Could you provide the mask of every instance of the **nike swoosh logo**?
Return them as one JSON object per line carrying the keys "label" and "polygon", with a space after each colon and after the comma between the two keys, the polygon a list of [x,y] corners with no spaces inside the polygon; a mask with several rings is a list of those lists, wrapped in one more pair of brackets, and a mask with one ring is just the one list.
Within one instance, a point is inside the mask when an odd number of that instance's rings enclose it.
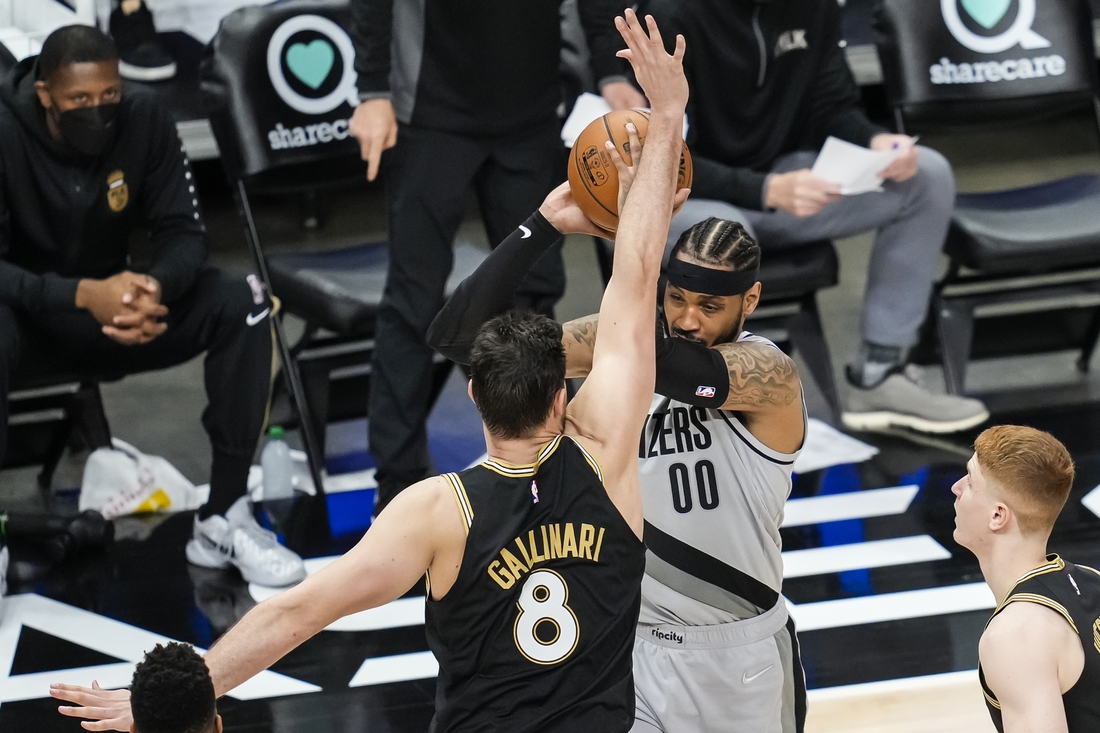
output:
{"label": "nike swoosh logo", "polygon": [[249,314],[246,318],[246,324],[250,327],[255,325],[265,318],[271,310],[267,308],[258,314]]}
{"label": "nike swoosh logo", "polygon": [[774,665],[769,665],[768,667],[761,671],[751,676],[748,676],[747,672],[743,674],[742,681],[745,685],[750,683],[764,674],[774,667]]}
{"label": "nike swoosh logo", "polygon": [[525,239],[530,237],[532,233],[530,229],[523,225],[520,225],[519,228],[523,233],[520,239]]}

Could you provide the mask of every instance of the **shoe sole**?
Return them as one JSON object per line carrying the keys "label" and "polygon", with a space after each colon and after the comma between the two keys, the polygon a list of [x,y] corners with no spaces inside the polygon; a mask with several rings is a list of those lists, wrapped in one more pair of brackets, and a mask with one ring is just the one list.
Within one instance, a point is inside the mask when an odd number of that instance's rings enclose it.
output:
{"label": "shoe sole", "polygon": [[924,433],[943,434],[959,432],[974,427],[988,420],[990,416],[988,411],[963,419],[952,421],[934,421],[906,414],[884,411],[880,412],[858,413],[844,412],[841,417],[843,424],[852,430],[875,430],[893,427],[903,427]]}
{"label": "shoe sole", "polygon": [[176,76],[177,70],[177,66],[175,62],[162,67],[149,68],[136,66],[132,65],[120,60],[119,63],[119,75],[127,80],[148,82],[168,80]]}
{"label": "shoe sole", "polygon": [[238,569],[243,579],[247,582],[267,587],[278,588],[288,588],[301,582],[307,577],[304,572],[301,577],[283,582],[276,582],[272,579],[258,576],[250,572],[239,564],[233,563]]}

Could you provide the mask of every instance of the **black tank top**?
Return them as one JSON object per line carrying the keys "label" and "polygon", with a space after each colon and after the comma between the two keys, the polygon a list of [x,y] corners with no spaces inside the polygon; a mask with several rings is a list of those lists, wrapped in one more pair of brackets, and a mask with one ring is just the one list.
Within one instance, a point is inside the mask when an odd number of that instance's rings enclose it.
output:
{"label": "black tank top", "polygon": [[[1069,733],[1093,733],[1100,730],[1100,572],[1091,568],[1066,562],[1054,554],[1047,556],[1047,563],[1025,574],[995,611],[990,621],[1008,605],[1015,602],[1027,602],[1040,604],[1052,609],[1062,615],[1081,639],[1085,660],[1080,679],[1062,696]],[[1000,733],[1004,731],[1000,704],[986,683],[984,673],[979,664],[979,677],[993,723]]]}
{"label": "black tank top", "polygon": [[542,449],[534,466],[511,466],[490,460],[459,474],[446,474],[468,528],[465,551],[455,584],[441,601],[432,600],[429,586],[426,619],[427,640],[440,665],[432,733],[467,731],[505,733],[570,731],[626,732],[633,725],[635,702],[632,672],[632,653],[645,561],[644,547],[606,493],[598,464],[575,440],[561,435]]}

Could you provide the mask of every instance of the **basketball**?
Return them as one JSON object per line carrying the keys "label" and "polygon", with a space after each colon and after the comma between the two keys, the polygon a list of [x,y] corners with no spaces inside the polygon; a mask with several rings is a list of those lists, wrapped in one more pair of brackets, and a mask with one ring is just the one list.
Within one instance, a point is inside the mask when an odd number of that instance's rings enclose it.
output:
{"label": "basketball", "polygon": [[[638,138],[644,143],[648,127],[649,111],[635,109],[626,109],[608,113],[590,123],[578,137],[571,151],[568,169],[568,178],[573,198],[593,223],[609,232],[616,232],[618,224],[618,202],[619,186],[617,170],[604,143],[609,140],[614,143],[626,164],[633,164],[626,124],[633,121],[638,131]],[[690,153],[685,142],[682,148],[677,185],[677,190],[692,186],[693,170]]]}

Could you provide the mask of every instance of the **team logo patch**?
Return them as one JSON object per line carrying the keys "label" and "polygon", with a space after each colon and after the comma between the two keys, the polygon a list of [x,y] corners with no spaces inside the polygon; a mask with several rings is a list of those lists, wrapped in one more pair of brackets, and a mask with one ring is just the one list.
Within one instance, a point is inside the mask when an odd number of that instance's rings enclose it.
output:
{"label": "team logo patch", "polygon": [[1099,617],[1093,625],[1094,645],[1098,652],[1100,652],[1100,619]]}
{"label": "team logo patch", "polygon": [[116,170],[109,175],[107,179],[108,188],[107,193],[108,204],[111,210],[117,213],[122,211],[127,205],[129,201],[129,193],[128,186],[124,179],[124,173],[120,170]]}
{"label": "team logo patch", "polygon": [[698,397],[710,398],[714,397],[716,393],[716,389],[711,386],[699,386],[694,394]]}

